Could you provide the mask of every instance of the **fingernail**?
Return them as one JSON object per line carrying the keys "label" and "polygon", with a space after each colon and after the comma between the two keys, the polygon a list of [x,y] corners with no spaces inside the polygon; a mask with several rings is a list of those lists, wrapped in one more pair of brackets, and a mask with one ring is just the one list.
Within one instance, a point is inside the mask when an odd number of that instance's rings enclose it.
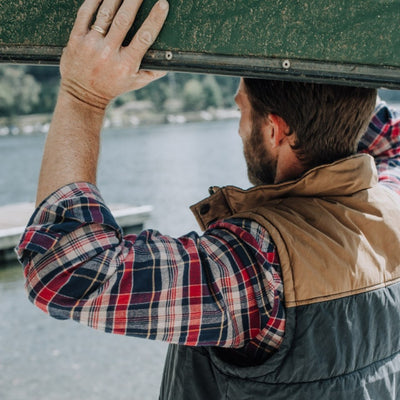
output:
{"label": "fingernail", "polygon": [[159,4],[160,8],[164,10],[168,9],[169,5],[168,1],[166,0],[159,0]]}

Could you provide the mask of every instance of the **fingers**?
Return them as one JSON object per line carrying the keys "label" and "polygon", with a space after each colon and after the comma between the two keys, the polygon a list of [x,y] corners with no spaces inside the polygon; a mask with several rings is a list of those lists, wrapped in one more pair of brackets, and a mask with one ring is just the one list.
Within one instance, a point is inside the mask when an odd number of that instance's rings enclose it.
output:
{"label": "fingers", "polygon": [[146,86],[147,85],[152,82],[163,77],[167,74],[167,72],[159,71],[155,71],[139,70],[135,75],[134,73],[131,90],[136,90]]}
{"label": "fingers", "polygon": [[94,25],[101,28],[104,32],[108,31],[113,21],[114,17],[117,12],[122,0],[103,0],[103,1],[97,13],[96,19]]}
{"label": "fingers", "polygon": [[71,37],[80,36],[87,34],[90,25],[92,20],[93,16],[98,8],[102,0],[86,0],[81,6],[78,11],[77,16],[75,23],[71,32]]}
{"label": "fingers", "polygon": [[[68,48],[72,49],[68,57],[64,56],[64,68],[69,63],[74,66],[80,63],[80,68],[90,71],[90,75],[93,82],[94,70],[97,74],[101,68],[104,82],[106,76],[113,85],[108,83],[102,92],[110,92],[110,98],[126,91],[124,86],[126,81],[127,86],[137,88],[142,87],[147,83],[162,77],[165,73],[144,71],[139,71],[142,60],[147,51],[156,39],[164,24],[169,10],[169,4],[167,0],[158,0],[128,46],[122,48],[122,43],[132,25],[143,0],[85,0],[80,9],[72,32]],[[80,80],[84,79],[76,75],[73,79]],[[94,28],[90,28],[95,16]]]}
{"label": "fingers", "polygon": [[153,71],[145,70],[140,70],[138,73],[141,79],[147,83],[161,78],[167,75],[167,73],[166,71],[162,71],[152,70]]}
{"label": "fingers", "polygon": [[106,39],[108,43],[112,46],[121,46],[121,45],[133,23],[139,9],[143,1],[144,0],[125,0],[122,4],[115,16],[113,20]]}
{"label": "fingers", "polygon": [[141,61],[147,51],[155,41],[163,26],[168,14],[169,4],[166,0],[159,0],[154,6],[146,19],[132,40],[129,46],[127,46],[125,50],[130,58]]}

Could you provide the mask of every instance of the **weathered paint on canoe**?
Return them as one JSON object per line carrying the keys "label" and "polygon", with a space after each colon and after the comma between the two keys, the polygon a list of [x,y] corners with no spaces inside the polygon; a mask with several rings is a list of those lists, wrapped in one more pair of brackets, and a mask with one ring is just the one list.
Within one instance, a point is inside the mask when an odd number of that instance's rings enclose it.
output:
{"label": "weathered paint on canoe", "polygon": [[[276,76],[291,79],[305,79],[346,81],[375,86],[400,86],[400,37],[399,32],[400,0],[230,0],[170,0],[170,14],[162,32],[145,64],[159,68],[246,75]],[[57,62],[66,42],[81,0],[20,0],[12,2],[0,0],[0,57],[5,61],[9,60],[31,62]],[[138,24],[142,21],[156,0],[145,0],[139,13]]]}

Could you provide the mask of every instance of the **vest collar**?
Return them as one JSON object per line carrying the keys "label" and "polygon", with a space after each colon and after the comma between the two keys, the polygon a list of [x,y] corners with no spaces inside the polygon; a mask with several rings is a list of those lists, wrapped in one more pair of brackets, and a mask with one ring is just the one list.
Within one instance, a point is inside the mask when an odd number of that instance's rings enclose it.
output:
{"label": "vest collar", "polygon": [[366,154],[358,154],[330,164],[319,166],[308,171],[301,177],[295,180],[273,185],[261,185],[245,190],[232,186],[210,188],[212,195],[190,207],[203,231],[211,224],[218,220],[228,218],[237,213],[258,207],[266,203],[286,197],[316,197],[339,196],[348,196],[360,191],[373,187],[378,181],[377,171],[373,157]]}

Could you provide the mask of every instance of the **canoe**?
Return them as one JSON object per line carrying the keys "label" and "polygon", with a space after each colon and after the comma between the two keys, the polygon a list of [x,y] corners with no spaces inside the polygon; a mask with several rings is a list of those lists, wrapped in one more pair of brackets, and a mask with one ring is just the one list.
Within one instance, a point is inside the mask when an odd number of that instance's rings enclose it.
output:
{"label": "canoe", "polygon": [[[373,87],[400,88],[400,37],[399,32],[400,0],[305,0],[301,1],[285,0],[170,0],[170,13],[162,33],[143,61],[143,67],[158,69],[277,79],[302,80]],[[11,2],[3,0],[1,4],[0,21],[0,61],[6,62],[54,64],[58,62],[63,48],[67,42],[80,0],[22,0]],[[144,19],[155,0],[145,0],[138,17],[138,24]],[[131,38],[137,27],[136,23],[126,40]]]}

